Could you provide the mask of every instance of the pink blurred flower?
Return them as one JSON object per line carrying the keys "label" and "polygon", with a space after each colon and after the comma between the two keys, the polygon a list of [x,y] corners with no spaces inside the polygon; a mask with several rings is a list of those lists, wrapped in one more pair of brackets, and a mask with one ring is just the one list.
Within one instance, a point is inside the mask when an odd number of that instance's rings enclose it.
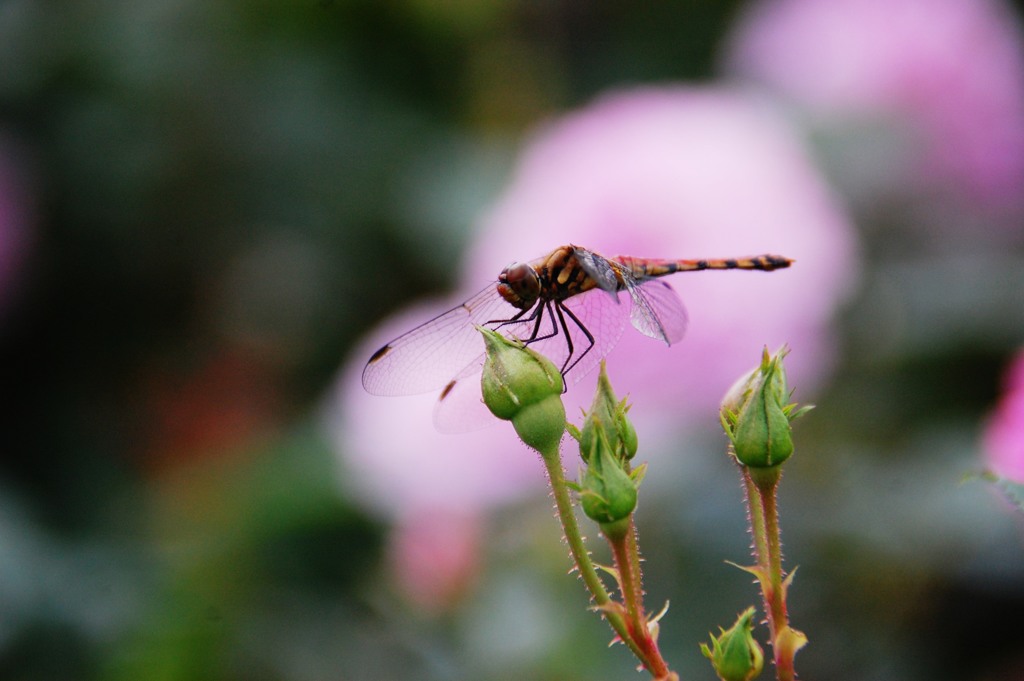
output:
{"label": "pink blurred flower", "polygon": [[[542,130],[522,157],[510,186],[487,217],[470,250],[465,283],[486,281],[510,261],[534,258],[564,243],[574,243],[608,255],[692,258],[742,256],[770,252],[796,258],[793,268],[776,272],[698,272],[673,275],[669,281],[684,298],[691,318],[686,340],[677,347],[667,347],[628,328],[609,358],[609,373],[618,394],[631,393],[638,421],[652,416],[664,428],[692,415],[713,422],[717,404],[734,380],[758,362],[763,345],[773,349],[787,342],[794,349],[786,363],[793,383],[805,395],[827,374],[834,348],[829,326],[832,313],[850,285],[858,263],[853,230],[792,129],[766,103],[741,92],[681,87],[652,87],[612,94]],[[568,396],[583,404],[589,402],[593,375]]]}
{"label": "pink blurred flower", "polygon": [[480,547],[482,537],[481,524],[476,516],[442,512],[418,515],[404,520],[391,535],[388,554],[391,572],[404,595],[419,609],[429,613],[440,613],[452,608],[473,589],[482,563]]}
{"label": "pink blurred flower", "polygon": [[983,436],[984,450],[987,466],[991,471],[1005,478],[1024,484],[1024,350],[1016,357],[1006,371],[1004,382],[1004,391],[994,413],[988,423]]}
{"label": "pink blurred flower", "polygon": [[434,393],[399,397],[380,397],[367,394],[361,386],[361,371],[372,352],[394,337],[452,305],[434,301],[402,312],[380,326],[355,350],[326,409],[326,420],[333,433],[341,461],[341,484],[349,496],[394,527],[388,539],[388,561],[392,579],[411,604],[432,615],[454,606],[472,587],[481,562],[483,513],[490,509],[542,494],[547,480],[538,456],[518,440],[510,424],[494,421],[494,427],[458,434],[442,434],[435,429],[432,414],[438,395]]}
{"label": "pink blurred flower", "polygon": [[389,519],[400,521],[425,513],[470,514],[478,510],[513,502],[545,486],[544,470],[537,456],[516,438],[511,425],[495,421],[496,427],[459,434],[442,434],[435,429],[432,415],[437,393],[396,397],[380,397],[367,394],[361,384],[361,374],[367,358],[386,342],[435,315],[437,311],[458,303],[425,303],[396,315],[377,328],[355,351],[339,383],[336,403],[327,412],[342,456],[344,481],[351,495],[368,508]]}
{"label": "pink blurred flower", "polygon": [[767,0],[754,4],[735,30],[726,58],[728,70],[767,84],[819,117],[838,125],[891,121],[903,131],[903,144],[888,146],[917,149],[900,181],[905,185],[920,182],[942,192],[949,189],[980,201],[1019,206],[1024,185],[1024,54],[1020,28],[1010,8],[997,0]]}
{"label": "pink blurred flower", "polygon": [[[643,89],[611,95],[542,129],[524,153],[513,182],[486,219],[468,255],[462,291],[449,306],[485,285],[509,262],[537,257],[564,243],[576,243],[609,255],[683,257],[742,256],[774,251],[798,260],[791,269],[777,272],[707,272],[677,275],[671,280],[690,306],[690,330],[683,344],[669,348],[628,328],[609,358],[609,372],[618,394],[631,393],[637,408],[632,412],[647,443],[695,416],[705,424],[717,424],[717,404],[734,380],[757,364],[763,346],[791,345],[788,373],[804,399],[827,376],[834,349],[829,323],[858,266],[853,231],[793,131],[764,102],[733,91],[671,87]],[[437,394],[387,398],[368,395],[359,382],[364,363],[376,348],[445,307],[425,304],[388,321],[358,348],[338,385],[338,404],[332,411],[345,481],[354,496],[386,516],[400,520],[434,512],[467,514],[536,494],[545,484],[538,456],[519,443],[508,423],[462,435],[442,435],[434,430],[431,413]],[[591,396],[596,372],[567,394],[567,412],[574,421]]]}

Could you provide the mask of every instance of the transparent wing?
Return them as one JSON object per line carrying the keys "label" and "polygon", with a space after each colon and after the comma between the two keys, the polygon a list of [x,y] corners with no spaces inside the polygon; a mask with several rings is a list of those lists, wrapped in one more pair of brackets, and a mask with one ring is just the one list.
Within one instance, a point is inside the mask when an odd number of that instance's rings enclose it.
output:
{"label": "transparent wing", "polygon": [[682,302],[672,288],[665,282],[653,279],[637,279],[630,269],[585,249],[576,247],[575,254],[577,261],[590,277],[594,279],[600,288],[606,291],[613,292],[620,288],[628,290],[632,299],[631,321],[634,327],[643,334],[670,344],[680,341],[685,334],[687,323],[687,314]]}
{"label": "transparent wing", "polygon": [[627,288],[633,300],[631,319],[633,326],[644,335],[664,341],[669,345],[681,341],[685,334],[688,322],[688,317],[682,301],[669,284],[661,280],[647,279],[638,282],[630,277],[627,281]]}
{"label": "transparent wing", "polygon": [[[630,313],[629,298],[594,289],[566,300],[562,318],[566,321],[564,330],[553,303],[541,319],[538,335],[545,336],[557,329],[557,334],[530,343],[528,347],[544,355],[560,369],[568,364],[572,366],[565,378],[570,385],[578,382],[597,366],[620,339]],[[434,411],[434,424],[440,432],[463,432],[493,424],[495,420],[482,402],[480,390],[480,378],[484,357],[481,353],[446,384]],[[498,328],[504,335],[527,340],[538,322],[533,320],[507,324]],[[593,337],[593,346],[581,327],[572,318],[569,313],[577,318]],[[572,342],[572,356],[567,338]]]}
{"label": "transparent wing", "polygon": [[[577,383],[599,364],[600,360],[612,350],[619,340],[627,323],[630,311],[629,298],[597,289],[574,296],[565,301],[563,316],[571,345],[571,352],[559,320],[559,335],[542,341],[531,343],[530,347],[548,357],[559,369],[568,368],[566,379],[569,384]],[[577,319],[593,338],[593,345],[582,327],[575,322]]]}
{"label": "transparent wing", "polygon": [[443,388],[449,381],[482,355],[484,348],[483,339],[474,327],[495,320],[507,320],[520,311],[505,301],[492,284],[462,304],[451,309],[400,336],[375,352],[364,369],[362,377],[363,385],[368,392],[378,395],[402,395],[422,393]]}
{"label": "transparent wing", "polygon": [[616,269],[623,269],[613,267],[609,260],[589,250],[574,246],[574,253],[576,260],[588,275],[597,283],[598,287],[608,292],[615,293],[619,287],[619,280],[616,274]]}
{"label": "transparent wing", "polygon": [[490,412],[483,402],[481,391],[481,375],[484,358],[482,353],[478,360],[468,366],[446,386],[435,405],[433,418],[436,429],[443,433],[452,433],[467,432],[495,424],[497,420]]}

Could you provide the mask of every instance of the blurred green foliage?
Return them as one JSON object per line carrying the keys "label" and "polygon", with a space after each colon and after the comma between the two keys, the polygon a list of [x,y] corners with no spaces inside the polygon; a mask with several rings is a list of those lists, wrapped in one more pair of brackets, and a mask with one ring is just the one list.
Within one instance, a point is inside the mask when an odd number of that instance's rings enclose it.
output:
{"label": "blurred green foliage", "polygon": [[[608,634],[571,578],[545,501],[495,521],[489,566],[474,600],[437,619],[416,612],[396,598],[381,567],[385,522],[365,515],[340,493],[334,455],[312,418],[352,342],[400,303],[448,288],[475,212],[497,193],[523,135],[541,121],[618,84],[712,79],[717,48],[741,3],[704,0],[643,6],[620,1],[538,3],[523,0],[211,2],[5,0],[0,8],[0,149],[16,160],[30,182],[35,221],[16,294],[0,318],[7,407],[0,423],[0,677],[7,679],[520,679],[620,678],[633,673],[625,651],[604,649]],[[1020,644],[986,626],[1024,613],[1021,538],[1003,517],[978,515],[980,486],[955,487],[980,421],[994,399],[1005,354],[1020,341],[1020,253],[999,253],[998,278],[967,274],[951,309],[943,307],[959,248],[886,226],[886,215],[865,232],[865,287],[838,324],[845,348],[833,385],[797,430],[797,450],[780,501],[801,569],[791,596],[794,625],[808,632],[807,678],[967,678],[987,650],[998,665]],[[686,678],[709,678],[696,643],[755,596],[749,585],[720,562],[745,555],[740,499],[719,499],[731,475],[725,455],[685,497],[653,500],[639,518],[651,594],[674,594],[664,626],[666,655]],[[907,303],[906,328],[876,323],[891,304]],[[897,523],[871,497],[873,492],[904,497]],[[908,269],[904,258],[922,250],[935,260]],[[692,450],[718,451],[721,441],[693,442]]]}

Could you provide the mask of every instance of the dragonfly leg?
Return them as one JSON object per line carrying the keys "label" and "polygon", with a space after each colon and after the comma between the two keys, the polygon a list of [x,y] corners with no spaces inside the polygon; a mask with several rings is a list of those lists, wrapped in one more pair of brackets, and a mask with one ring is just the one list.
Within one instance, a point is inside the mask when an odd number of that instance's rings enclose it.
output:
{"label": "dragonfly leg", "polygon": [[[551,301],[546,301],[542,304],[538,305],[537,322],[531,335],[525,342],[527,345],[534,342],[544,340],[558,335],[558,328],[555,321],[555,318],[551,311]],[[545,310],[546,310],[547,316],[551,321],[551,332],[543,335],[538,335]]]}
{"label": "dragonfly leg", "polygon": [[[483,323],[484,326],[495,324],[494,331],[506,325],[520,321],[520,319],[528,310],[523,309],[519,312],[509,319],[499,319],[489,320]],[[532,321],[537,314],[535,311],[534,314],[522,321],[525,322]]]}
{"label": "dragonfly leg", "polygon": [[[550,301],[542,301],[532,308],[532,313],[527,318],[521,318],[528,310],[523,310],[510,319],[506,320],[492,320],[487,322],[487,324],[497,324],[493,328],[497,330],[504,326],[515,323],[525,323],[534,322],[533,328],[530,334],[525,340],[521,339],[525,345],[552,337],[558,334],[558,329],[556,325],[550,309]],[[544,311],[547,310],[547,315],[552,321],[552,328],[551,332],[539,336],[542,323],[545,316]]]}
{"label": "dragonfly leg", "polygon": [[[567,367],[574,353],[574,346],[571,335],[568,329],[563,312],[572,316],[572,313],[559,303],[555,302],[555,310],[566,340],[567,349],[568,351],[567,356],[559,372],[564,376],[567,371]],[[567,384],[563,380],[563,390]],[[576,324],[580,323],[576,319]]]}
{"label": "dragonfly leg", "polygon": [[[592,334],[583,323],[570,309],[566,307],[560,302],[556,302],[556,308],[561,323],[566,336],[569,353],[562,371],[563,376],[580,362],[593,348],[595,344],[595,340]],[[587,348],[581,353],[569,364],[569,360],[572,359],[573,350],[573,346],[571,338],[563,313],[569,317],[584,334],[588,342]]]}

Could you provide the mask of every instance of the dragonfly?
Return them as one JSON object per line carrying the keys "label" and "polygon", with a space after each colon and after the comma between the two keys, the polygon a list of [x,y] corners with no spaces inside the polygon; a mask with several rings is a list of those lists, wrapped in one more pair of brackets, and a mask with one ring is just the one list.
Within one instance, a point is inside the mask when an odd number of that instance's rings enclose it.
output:
{"label": "dragonfly", "polygon": [[687,327],[687,314],[681,299],[662,277],[679,272],[711,270],[757,270],[766,272],[789,267],[794,260],[770,254],[739,258],[673,260],[622,256],[606,258],[591,250],[572,244],[560,246],[542,257],[506,266],[492,283],[471,298],[394,339],[372,354],[362,373],[362,384],[371,395],[409,395],[441,390],[434,423],[442,431],[465,430],[450,404],[471,405],[473,394],[480,403],[479,381],[469,381],[483,370],[484,343],[476,326],[491,328],[538,351],[559,366],[563,377],[578,381],[597,365],[620,339],[628,318],[638,332],[671,345],[682,340]]}

